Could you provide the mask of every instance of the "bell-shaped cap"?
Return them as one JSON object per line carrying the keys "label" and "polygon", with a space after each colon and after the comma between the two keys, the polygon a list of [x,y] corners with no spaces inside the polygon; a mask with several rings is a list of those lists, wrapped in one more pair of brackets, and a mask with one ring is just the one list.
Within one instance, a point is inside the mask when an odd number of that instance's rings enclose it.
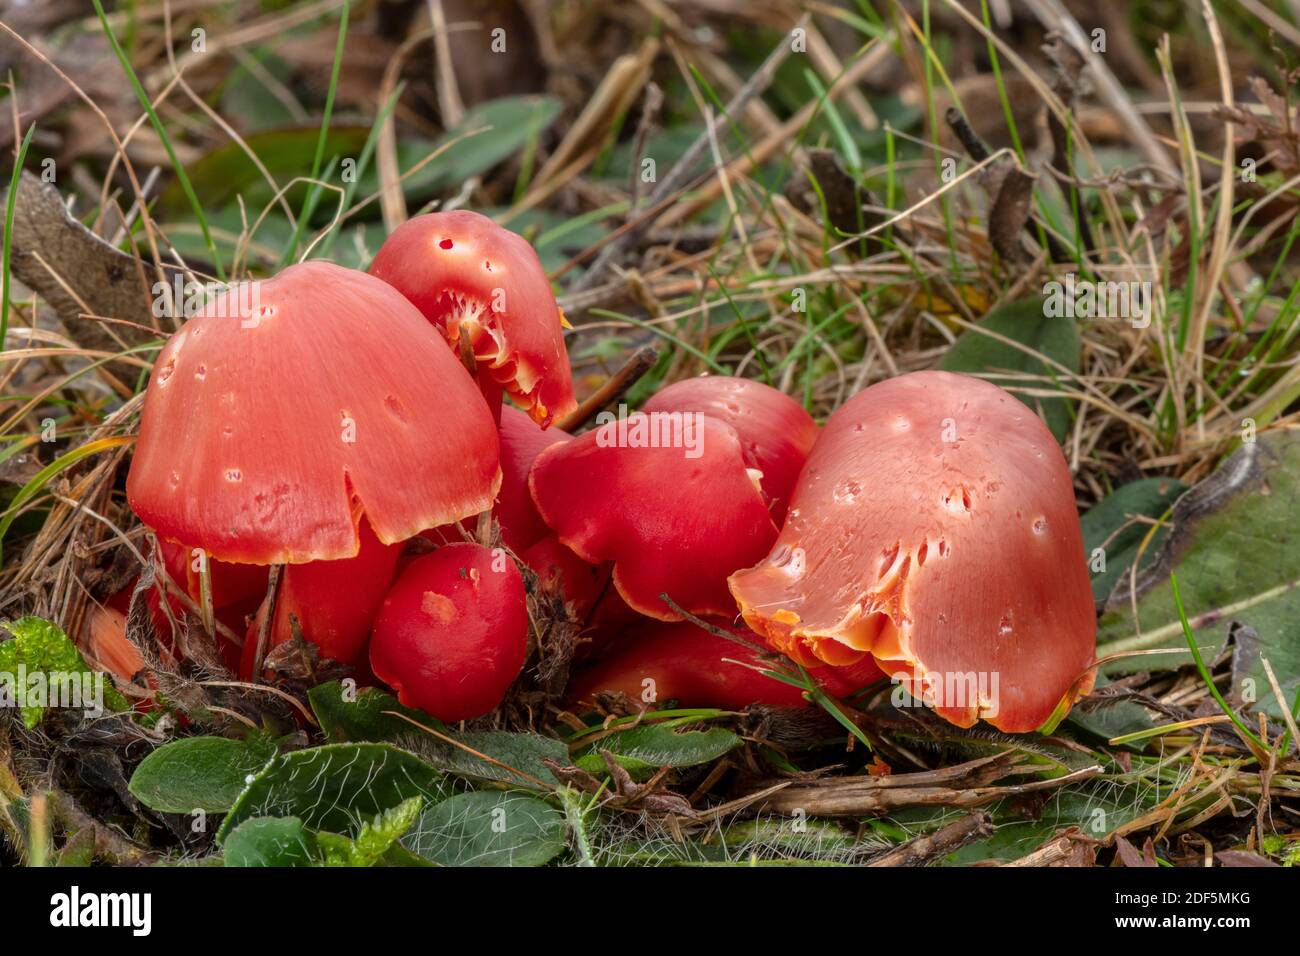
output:
{"label": "bell-shaped cap", "polygon": [[1089,691],[1095,647],[1095,617],[1070,472],[1050,430],[1016,398],[985,380],[928,370],[904,375],[861,391],[832,415],[806,463],[779,539],[766,560],[731,577],[731,589],[748,624],[798,661],[849,664],[869,654],[949,722],[968,727],[981,718],[1008,732],[1030,731],[1062,716],[1077,697]]}
{"label": "bell-shaped cap", "polygon": [[391,543],[489,508],[499,483],[498,442],[492,416],[462,363],[411,304],[387,284],[358,271],[315,261],[289,267],[273,279],[227,290],[186,323],[161,350],[148,387],[127,488],[131,508],[162,537],[204,548],[213,559],[254,564],[293,563],[346,558],[358,553],[358,515],[364,511],[381,542]]}
{"label": "bell-shaped cap", "polygon": [[397,288],[456,346],[462,334],[467,334],[480,367],[543,427],[576,409],[569,362],[563,339],[564,320],[548,279],[534,249],[526,240],[477,212],[458,210],[417,216],[398,227],[381,246],[370,268],[370,273]]}
{"label": "bell-shaped cap", "polygon": [[629,605],[641,614],[662,620],[681,619],[659,596],[665,593],[688,613],[734,617],[734,605],[727,592],[726,576],[761,559],[775,538],[776,530],[762,496],[744,462],[740,441],[734,429],[722,422],[702,415],[650,416],[639,413],[601,425],[569,442],[551,446],[538,455],[528,478],[533,498],[543,519],[563,543],[592,565],[614,561],[613,583]]}
{"label": "bell-shaped cap", "polygon": [[818,426],[802,405],[786,394],[761,382],[728,376],[705,375],[676,382],[660,390],[642,406],[644,412],[699,412],[726,422],[736,430],[747,466],[761,473],[760,483],[778,527],[784,520],[798,475],[819,434]]}

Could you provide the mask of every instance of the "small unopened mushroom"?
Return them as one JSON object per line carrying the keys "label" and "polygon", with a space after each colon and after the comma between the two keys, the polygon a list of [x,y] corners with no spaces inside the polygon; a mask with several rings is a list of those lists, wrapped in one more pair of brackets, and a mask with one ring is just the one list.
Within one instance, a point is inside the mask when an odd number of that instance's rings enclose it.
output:
{"label": "small unopened mushroom", "polygon": [[1031,731],[1058,719],[1091,687],[1095,640],[1095,617],[1069,469],[1053,436],[1041,421],[1011,394],[983,380],[928,370],[898,377],[861,391],[832,415],[800,475],[786,523],[770,555],[756,566],[732,575],[730,586],[747,623],[796,660],[847,665],[871,653],[882,667],[953,724],[970,727],[980,717],[1007,732]]}
{"label": "small unopened mushroom", "polygon": [[643,412],[698,412],[724,421],[737,431],[746,465],[759,473],[761,487],[768,500],[773,519],[779,526],[784,520],[797,477],[818,436],[818,426],[802,405],[783,392],[757,381],[727,376],[707,375],[681,380],[662,389],[643,404]]}
{"label": "small unopened mushroom", "polygon": [[456,348],[465,336],[481,371],[480,386],[494,413],[499,417],[502,388],[543,428],[576,409],[569,362],[563,339],[564,319],[534,248],[527,241],[477,212],[458,210],[415,216],[393,231],[375,256],[369,271],[406,295]]}
{"label": "small unopened mushroom", "polygon": [[370,664],[375,675],[393,688],[402,704],[426,711],[446,723],[478,717],[495,709],[522,668],[527,654],[529,621],[523,580],[516,566],[502,554],[474,543],[451,544],[413,560],[403,571],[384,600],[376,618],[370,645]]}
{"label": "small unopened mushroom", "polygon": [[533,499],[543,519],[564,544],[590,565],[613,561],[613,582],[625,601],[639,613],[662,620],[682,619],[661,597],[663,593],[687,612],[702,615],[734,616],[734,605],[727,591],[726,576],[761,559],[777,532],[751,470],[747,468],[736,430],[715,418],[691,415],[680,418],[680,434],[662,423],[669,421],[637,413],[622,423],[609,422],[568,442],[547,447],[535,460],[529,478]]}

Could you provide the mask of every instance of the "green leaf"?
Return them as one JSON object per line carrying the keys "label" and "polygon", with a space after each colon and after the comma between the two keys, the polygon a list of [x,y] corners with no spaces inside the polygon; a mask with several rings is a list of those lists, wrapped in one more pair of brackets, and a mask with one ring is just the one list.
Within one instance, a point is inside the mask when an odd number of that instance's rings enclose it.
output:
{"label": "green leaf", "polygon": [[304,825],[302,820],[296,817],[261,817],[249,818],[232,830],[225,840],[223,858],[226,867],[306,867],[319,865],[319,852],[316,835]]}
{"label": "green leaf", "polygon": [[150,753],[135,770],[129,784],[130,792],[145,805],[159,812],[188,813],[198,810],[209,812],[225,812],[230,810],[252,776],[266,764],[276,752],[276,744],[267,737],[254,737],[243,741],[205,736],[185,738],[162,745]]}
{"label": "green leaf", "polygon": [[1191,662],[1170,586],[1169,571],[1176,573],[1195,640],[1207,659],[1231,637],[1234,643],[1231,692],[1274,715],[1281,715],[1262,664],[1264,658],[1272,665],[1289,706],[1300,686],[1300,547],[1295,540],[1300,523],[1300,433],[1275,432],[1261,435],[1255,443],[1244,445],[1212,474],[1178,500],[1170,522],[1172,529],[1157,565],[1139,578],[1136,618],[1121,583],[1099,623],[1098,656],[1156,648],[1177,649],[1177,653],[1122,658],[1106,666],[1109,672],[1175,668]]}
{"label": "green leaf", "polygon": [[[493,100],[470,109],[461,124],[435,140],[403,139],[398,148],[398,168],[406,173],[439,148],[473,131],[483,130],[449,146],[446,151],[404,179],[402,185],[408,199],[421,199],[480,175],[521,150],[555,121],[561,107],[559,99],[547,96],[521,96]],[[187,167],[191,183],[207,204],[216,209],[234,204],[236,196],[243,196],[251,220],[274,200],[274,190],[241,146],[234,142],[218,145]],[[319,126],[269,128],[248,134],[243,138],[281,188],[310,172],[320,134]],[[358,158],[371,131],[366,126],[334,124],[326,134],[323,157]],[[175,182],[162,191],[159,218],[179,217],[187,207],[186,195]],[[378,190],[378,175],[372,163],[357,183],[357,193],[367,196]],[[332,217],[339,195],[332,190],[321,193],[318,214]],[[285,196],[291,208],[301,209],[308,187],[299,182]],[[333,183],[341,189],[345,185],[341,180]]]}
{"label": "green leaf", "polygon": [[442,797],[443,776],[434,767],[408,752],[387,744],[329,744],[275,757],[259,772],[236,801],[217,835],[219,843],[244,820],[259,816],[298,816],[311,828],[352,836],[381,812],[415,796],[431,800]]}
{"label": "green leaf", "polygon": [[[517,788],[536,789],[553,786],[557,781],[542,760],[548,759],[567,764],[568,750],[563,742],[536,734],[495,731],[452,732],[430,715],[402,705],[392,695],[374,688],[363,689],[350,700],[337,680],[317,686],[308,692],[308,699],[322,729],[332,742],[350,741],[399,742],[415,736],[420,737],[420,753],[438,769],[474,780],[505,783]],[[428,734],[407,721],[386,712],[401,713],[462,743],[470,748],[507,766],[502,767]]]}
{"label": "green leaf", "polygon": [[26,728],[31,729],[38,725],[50,703],[93,711],[100,703],[109,710],[119,711],[127,709],[128,703],[105,676],[92,670],[75,646],[58,625],[37,617],[25,617],[2,625],[14,637],[0,644],[0,708],[19,706]]}
{"label": "green leaf", "polygon": [[[562,741],[536,734],[495,731],[471,731],[448,735],[474,750],[500,762],[504,767],[479,758],[462,749],[430,737],[426,746],[420,749],[434,765],[447,772],[478,781],[505,783],[517,789],[537,789],[550,788],[558,782],[543,760],[549,759],[564,765],[568,763],[568,749]],[[511,770],[517,770],[539,781],[541,785]]]}
{"label": "green leaf", "polygon": [[422,797],[413,797],[382,813],[364,825],[355,840],[336,834],[321,833],[317,835],[318,845],[322,848],[325,866],[364,867],[371,866],[382,859],[419,818],[424,805]]}
{"label": "green leaf", "polygon": [[[1188,486],[1173,478],[1147,478],[1119,487],[1081,516],[1085,552],[1088,556],[1095,599],[1100,602],[1106,599],[1121,576],[1127,573],[1135,560],[1143,539],[1151,531],[1151,524],[1134,518],[1160,519]],[[1163,526],[1156,530],[1146,548],[1139,569],[1148,566],[1153,557],[1159,552],[1168,528]],[[1092,571],[1092,556],[1098,548],[1103,549],[1106,570]]]}
{"label": "green leaf", "polygon": [[[467,111],[461,123],[441,136],[433,145],[434,149],[454,143],[420,172],[406,180],[407,192],[432,191],[457,186],[472,177],[486,172],[517,153],[548,129],[558,116],[562,106],[558,97],[526,95],[501,98],[480,104]],[[411,152],[401,164],[404,171],[432,150],[421,144],[413,143]],[[399,146],[399,160],[404,158]]]}
{"label": "green leaf", "polygon": [[[1096,706],[1086,705],[1076,705],[1066,719],[1066,723],[1106,740],[1151,729],[1155,724],[1147,710],[1132,699],[1119,698],[1103,702]],[[1098,674],[1094,692],[1111,683],[1104,675]],[[1136,750],[1143,750],[1146,742],[1135,742],[1129,746]]]}
{"label": "green leaf", "polygon": [[[1005,304],[986,315],[975,328],[965,331],[937,364],[938,369],[977,375],[994,372],[1021,372],[1047,379],[1007,377],[992,380],[1007,389],[1027,388],[1039,391],[1058,389],[1052,382],[1062,374],[1038,358],[985,333],[993,333],[1032,349],[1073,372],[1079,372],[1081,351],[1078,329],[1072,319],[1046,316],[1043,299],[1031,298]],[[1067,398],[1038,397],[1013,391],[1023,402],[1041,415],[1059,442],[1067,436],[1071,422],[1071,410]]]}
{"label": "green leaf", "polygon": [[402,706],[394,696],[376,688],[364,688],[353,695],[345,694],[341,682],[334,680],[314,687],[308,693],[308,700],[323,732],[331,742],[393,742],[403,737],[420,733],[419,728],[407,721],[388,712],[398,712],[428,726],[442,727],[436,719],[418,710]]}
{"label": "green leaf", "polygon": [[445,866],[541,866],[559,855],[566,848],[564,814],[536,798],[514,793],[485,791],[461,794],[434,805],[423,813],[413,829],[402,840],[403,845],[425,859]]}
{"label": "green leaf", "polygon": [[663,767],[686,767],[710,762],[741,745],[742,741],[737,735],[723,728],[714,728],[677,732],[678,721],[641,725],[606,736],[585,749],[575,761],[575,766],[593,773],[605,772],[607,767],[599,751],[609,751],[619,764],[635,776],[648,775]]}

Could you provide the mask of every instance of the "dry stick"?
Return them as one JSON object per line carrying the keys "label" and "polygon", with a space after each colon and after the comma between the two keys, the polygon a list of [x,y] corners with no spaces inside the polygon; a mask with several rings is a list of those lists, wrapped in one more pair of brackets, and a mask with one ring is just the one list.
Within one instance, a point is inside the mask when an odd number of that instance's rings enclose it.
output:
{"label": "dry stick", "polygon": [[[987,147],[968,121],[956,107],[950,107],[945,114],[945,121],[973,160],[977,163],[985,162],[991,156]],[[1051,232],[1044,228],[1049,259],[1058,262],[1069,261],[1070,257],[1069,253]],[[1023,229],[1027,236],[1036,242],[1039,238],[1032,214],[1025,222]],[[995,202],[998,197],[990,194],[990,202]],[[1014,165],[1019,169],[1019,163],[1012,158]]]}
{"label": "dry stick", "polygon": [[988,814],[982,811],[974,811],[960,819],[939,829],[933,833],[916,837],[898,847],[870,860],[867,865],[871,867],[894,867],[913,866],[927,862],[940,855],[952,852],[972,841],[990,836],[994,829]]}
{"label": "dry stick", "polygon": [[569,415],[555,423],[555,427],[564,432],[572,432],[582,427],[603,408],[617,400],[657,363],[659,356],[657,349],[649,345],[638,348],[622,367],[608,378],[606,382],[586,399]]}
{"label": "dry stick", "polygon": [[[1178,177],[1177,168],[1136,109],[1124,89],[1101,57],[1092,51],[1089,39],[1077,21],[1060,0],[1023,0],[1047,29],[1061,32],[1085,57],[1093,72],[1100,96],[1117,114],[1149,162],[1170,176]],[[944,0],[959,14],[968,19],[974,19],[953,0]]]}
{"label": "dry stick", "polygon": [[[785,42],[779,43],[759,68],[728,103],[724,112],[713,119],[651,192],[648,201],[652,206],[662,202],[673,194],[691,178],[691,170],[709,146],[711,131],[728,117],[740,115],[751,100],[765,90],[775,76],[777,70],[793,50],[793,45],[787,37]],[[612,263],[625,247],[641,236],[650,223],[647,218],[607,245],[592,265],[568,290],[570,295],[587,290]],[[796,26],[805,26],[810,18],[805,13]]]}
{"label": "dry stick", "polygon": [[272,565],[268,577],[267,593],[264,602],[266,609],[265,617],[258,626],[254,659],[252,673],[255,677],[261,673],[268,646],[276,608],[282,565]]}

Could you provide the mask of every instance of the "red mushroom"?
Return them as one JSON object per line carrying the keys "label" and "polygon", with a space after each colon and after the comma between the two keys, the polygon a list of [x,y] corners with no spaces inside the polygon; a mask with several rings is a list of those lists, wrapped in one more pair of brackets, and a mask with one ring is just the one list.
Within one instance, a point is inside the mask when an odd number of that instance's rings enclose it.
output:
{"label": "red mushroom", "polygon": [[734,616],[734,604],[727,593],[726,576],[762,558],[777,532],[751,471],[746,467],[739,438],[731,426],[703,415],[679,415],[680,435],[668,434],[667,417],[635,414],[620,422],[607,423],[569,442],[548,447],[536,458],[528,482],[540,515],[565,544],[591,565],[614,561],[614,584],[627,603],[639,613],[662,620],[682,619],[659,596],[665,592],[681,608],[698,615]]}
{"label": "red mushroom", "polygon": [[1012,395],[982,380],[943,372],[917,372],[877,384],[853,397],[831,416],[800,477],[786,523],[772,552],[759,565],[731,576],[731,588],[747,622],[784,652],[803,662],[853,663],[868,654],[947,720],[968,727],[981,717],[1008,733],[1032,730],[1062,716],[1077,697],[1089,691],[1095,646],[1095,617],[1069,470],[1049,429]]}
{"label": "red mushroom", "polygon": [[538,512],[529,492],[528,475],[534,461],[541,452],[552,445],[573,440],[571,436],[557,429],[543,430],[527,415],[511,407],[502,408],[499,430],[501,454],[502,481],[493,513],[500,525],[503,540],[508,547],[520,554],[552,533]]}
{"label": "red mushroom", "polygon": [[760,482],[774,520],[779,525],[783,522],[798,475],[819,434],[818,426],[802,405],[784,393],[757,381],[725,376],[701,376],[679,381],[659,391],[642,405],[645,412],[698,412],[721,420],[732,426],[739,436],[746,465],[762,474]]}
{"label": "red mushroom", "polygon": [[414,560],[401,574],[384,601],[375,621],[369,659],[375,675],[395,689],[401,704],[426,711],[446,723],[482,716],[497,707],[526,660],[529,624],[524,585],[517,567],[503,554],[476,544],[450,544]]}
{"label": "red mushroom", "polygon": [[487,372],[488,380],[479,379],[493,412],[499,416],[501,388],[543,428],[576,409],[569,363],[563,340],[564,320],[537,254],[527,241],[480,214],[464,210],[418,216],[395,229],[377,252],[369,273],[396,287],[457,347],[462,334],[467,336],[480,370]]}
{"label": "red mushroom", "polygon": [[[381,543],[364,519],[359,527],[360,543],[356,557],[332,561],[317,561],[285,567],[275,603],[275,616],[267,649],[282,645],[293,637],[295,619],[303,635],[317,645],[321,658],[352,664],[360,658],[378,610],[392,582],[404,545]],[[241,672],[248,676],[253,672],[259,620],[251,626],[244,645]]]}
{"label": "red mushroom", "polygon": [[263,566],[225,562],[208,558],[203,549],[191,547],[161,538],[158,543],[164,566],[174,582],[197,605],[202,603],[201,584],[202,565],[206,562],[210,583],[210,599],[213,610],[219,610],[255,597],[260,600],[267,590],[268,567]]}
{"label": "red mushroom", "polygon": [[[288,268],[276,278],[220,295],[172,337],[160,353],[145,397],[139,439],[126,487],[132,509],[162,537],[203,549],[213,561],[261,565],[353,560],[361,548],[363,519],[383,545],[394,545],[424,530],[487,510],[499,485],[498,442],[492,419],[465,368],[414,307],[387,284],[365,274],[319,261]],[[318,602],[335,601],[334,608],[313,607],[311,619],[336,622],[349,613],[356,595],[387,584],[393,570],[385,560],[353,564],[348,587],[317,593]],[[362,571],[373,571],[374,579],[360,580]]]}
{"label": "red mushroom", "polygon": [[[756,704],[777,707],[807,707],[810,702],[799,688],[765,675],[755,668],[774,670],[779,666],[745,646],[704,630],[690,622],[648,622],[621,635],[608,647],[598,662],[575,676],[567,696],[575,705],[592,705],[598,693],[622,693],[630,702],[651,705],[674,700],[682,707],[712,707],[737,710]],[[868,657],[866,662],[850,668],[835,668],[824,665],[808,669],[810,676],[832,696],[843,697],[884,678]],[[747,630],[730,628],[734,633],[756,644],[762,640]]]}

